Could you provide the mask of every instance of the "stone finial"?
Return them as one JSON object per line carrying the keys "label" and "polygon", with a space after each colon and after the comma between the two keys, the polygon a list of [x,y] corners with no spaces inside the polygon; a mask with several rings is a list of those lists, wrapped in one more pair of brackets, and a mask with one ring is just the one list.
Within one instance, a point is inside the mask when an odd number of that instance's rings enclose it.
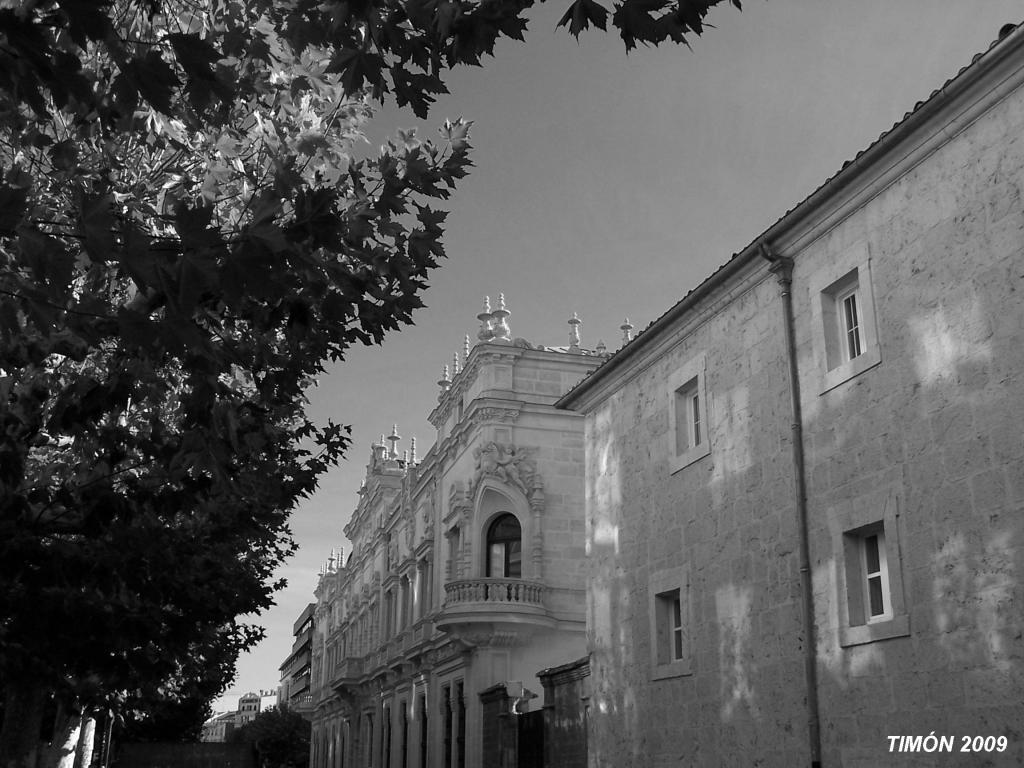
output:
{"label": "stone finial", "polygon": [[459,358],[458,353],[453,353],[453,360],[452,364],[453,378],[459,374],[461,370],[460,362]]}
{"label": "stone finial", "polygon": [[410,458],[413,465],[414,465],[418,462],[417,455],[416,437],[414,435],[411,439],[411,443]]}
{"label": "stone finial", "polygon": [[580,340],[579,327],[582,321],[578,317],[577,313],[575,311],[573,315],[567,322],[570,326],[569,339],[571,349],[579,349],[580,345]]}
{"label": "stone finial", "polygon": [[632,331],[634,327],[630,322],[628,317],[626,317],[623,324],[619,327],[623,331],[622,339],[623,346],[632,340]]}
{"label": "stone finial", "polygon": [[401,439],[397,430],[397,424],[394,424],[392,434],[386,438],[391,442],[391,446],[389,450],[388,457],[392,459],[397,459],[398,455],[396,447],[399,440]]}
{"label": "stone finial", "polygon": [[328,559],[327,564],[327,571],[330,572],[334,571],[336,567],[335,548],[331,548],[331,553]]}
{"label": "stone finial", "polygon": [[480,341],[486,342],[493,338],[494,334],[492,327],[492,315],[490,305],[489,296],[485,296],[484,299],[483,311],[477,315],[477,319],[481,321],[481,326],[478,332],[477,336]]}
{"label": "stone finial", "polygon": [[605,344],[603,340],[599,340],[595,350],[598,354],[602,356],[606,354],[607,348]]}
{"label": "stone finial", "polygon": [[404,450],[403,451],[402,458],[403,464],[408,465],[409,459],[409,453],[408,449]]}
{"label": "stone finial", "polygon": [[[445,363],[443,370],[443,374],[441,379],[437,383],[443,392],[447,391],[451,383],[449,376],[449,366]],[[382,445],[383,443],[383,434],[382,436]]]}
{"label": "stone finial", "polygon": [[510,336],[511,332],[507,320],[511,313],[506,309],[504,293],[499,293],[499,306],[492,314],[492,318],[494,322],[494,336],[497,340],[506,341],[510,341]]}
{"label": "stone finial", "polygon": [[468,334],[466,334],[464,339],[463,350],[463,366],[464,368],[470,353],[470,338]]}

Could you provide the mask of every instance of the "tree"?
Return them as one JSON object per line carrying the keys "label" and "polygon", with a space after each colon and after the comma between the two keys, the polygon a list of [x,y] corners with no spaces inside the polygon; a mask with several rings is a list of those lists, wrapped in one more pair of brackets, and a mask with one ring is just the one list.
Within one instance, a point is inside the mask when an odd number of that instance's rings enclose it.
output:
{"label": "tree", "polygon": [[[189,688],[195,659],[234,657],[261,633],[235,619],[271,604],[273,570],[292,551],[287,515],[348,443],[343,427],[313,425],[303,414],[303,388],[353,342],[378,342],[386,331],[409,321],[428,272],[443,254],[439,242],[444,215],[427,204],[445,197],[469,164],[466,123],[447,123],[441,147],[406,134],[375,161],[351,162],[347,153],[368,110],[362,98],[346,96],[338,75],[326,72],[326,54],[307,46],[297,54],[278,35],[272,8],[237,2],[198,7],[185,1],[157,5],[68,3],[0,10],[5,39],[0,51],[3,179],[0,189],[0,389],[2,437],[0,444],[0,670],[6,701],[0,761],[26,760],[45,696],[56,695],[72,729],[79,709],[97,707],[126,712]],[[220,664],[214,689],[228,682],[234,667]]]}
{"label": "tree", "polygon": [[[478,64],[500,36],[522,37],[527,0],[391,0],[380,2],[301,0],[40,0],[0,7],[0,514],[0,674],[5,696],[0,766],[29,761],[44,699],[55,697],[70,729],[83,709],[108,708],[132,716],[153,700],[184,702],[228,682],[236,653],[256,641],[261,631],[236,620],[271,604],[273,570],[292,550],[287,515],[348,445],[345,427],[313,424],[304,413],[303,389],[353,343],[375,343],[410,320],[430,271],[442,256],[443,212],[435,209],[469,168],[468,122],[447,122],[437,144],[402,131],[377,159],[353,160],[352,146],[369,111],[365,90],[378,99],[388,90],[422,116],[444,86],[442,73],[456,64]],[[628,47],[700,33],[710,2],[624,0],[611,17]],[[576,0],[561,22],[577,35],[591,24],[605,29],[608,11],[592,0]]]}
{"label": "tree", "polygon": [[252,744],[257,753],[260,768],[305,768],[309,761],[311,730],[311,723],[295,711],[283,706],[271,707],[257,715],[253,720],[232,733],[229,741]]}

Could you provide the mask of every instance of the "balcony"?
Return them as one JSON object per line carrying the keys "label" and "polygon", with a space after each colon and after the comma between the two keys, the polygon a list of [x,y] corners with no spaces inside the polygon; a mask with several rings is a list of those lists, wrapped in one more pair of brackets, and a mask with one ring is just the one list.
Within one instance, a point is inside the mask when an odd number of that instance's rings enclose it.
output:
{"label": "balcony", "polygon": [[364,664],[364,659],[361,657],[348,657],[343,659],[336,665],[334,674],[332,680],[332,685],[336,687],[355,682],[360,678],[363,672]]}
{"label": "balcony", "polygon": [[305,693],[291,699],[289,704],[290,708],[307,718],[312,713],[315,708],[314,696],[309,693]]}
{"label": "balcony", "polygon": [[509,578],[476,578],[451,581],[445,585],[445,599],[443,609],[436,622],[437,628],[455,635],[471,644],[514,644],[539,629],[552,627],[556,624],[545,607],[546,586],[541,583]]}

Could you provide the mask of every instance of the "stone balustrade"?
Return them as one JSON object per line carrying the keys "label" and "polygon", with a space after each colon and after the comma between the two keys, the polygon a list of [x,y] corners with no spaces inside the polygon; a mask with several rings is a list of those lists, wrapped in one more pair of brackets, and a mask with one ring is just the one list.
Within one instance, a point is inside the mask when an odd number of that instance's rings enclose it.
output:
{"label": "stone balustrade", "polygon": [[474,578],[451,581],[445,584],[445,608],[474,603],[504,603],[518,605],[543,607],[544,594],[546,589],[542,583],[506,578]]}

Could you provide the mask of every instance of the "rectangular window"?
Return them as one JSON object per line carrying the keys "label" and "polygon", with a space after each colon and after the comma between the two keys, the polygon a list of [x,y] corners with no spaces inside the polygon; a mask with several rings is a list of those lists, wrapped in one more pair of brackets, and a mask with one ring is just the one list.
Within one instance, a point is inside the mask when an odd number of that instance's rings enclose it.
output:
{"label": "rectangular window", "polygon": [[843,648],[910,635],[910,617],[904,597],[898,518],[898,497],[894,489],[868,489],[852,504],[838,505],[826,511],[833,547],[842,565],[837,574],[839,644]]}
{"label": "rectangular window", "polygon": [[856,286],[851,289],[842,292],[835,298],[839,309],[838,316],[840,324],[839,331],[844,362],[853,360],[862,354],[861,327],[858,311],[858,290]]}
{"label": "rectangular window", "polygon": [[384,601],[385,621],[384,634],[386,638],[390,639],[394,632],[394,593],[390,590],[385,593]]}
{"label": "rectangular window", "polygon": [[655,597],[656,623],[657,635],[655,639],[657,646],[657,663],[666,664],[683,658],[683,634],[681,600],[679,588],[659,593]]}
{"label": "rectangular window", "polygon": [[669,436],[670,441],[668,445],[670,472],[674,473],[710,454],[710,437],[708,415],[709,402],[705,382],[705,354],[698,354],[670,375],[668,392],[670,409]]}
{"label": "rectangular window", "polygon": [[650,599],[651,677],[656,680],[691,674],[692,653],[690,634],[691,617],[689,602],[689,568],[685,565],[653,573],[648,583]]}
{"label": "rectangular window", "polygon": [[465,768],[466,764],[466,706],[463,683],[460,681],[456,683],[457,713],[457,752],[456,756],[457,760],[456,768]]}
{"label": "rectangular window", "polygon": [[674,596],[671,600],[671,610],[670,623],[672,635],[672,660],[677,661],[683,659],[683,633],[681,599],[677,589]]}
{"label": "rectangular window", "polygon": [[681,455],[701,444],[700,396],[698,390],[698,379],[695,377],[675,390],[676,406],[676,455]]}
{"label": "rectangular window", "polygon": [[867,245],[862,243],[852,247],[834,262],[824,265],[809,277],[813,328],[812,343],[821,378],[819,390],[822,394],[881,363],[881,355],[871,281],[871,264]]}
{"label": "rectangular window", "polygon": [[865,619],[867,623],[888,620],[892,615],[884,533],[880,531],[861,537],[859,545],[861,560],[863,598],[865,609]]}
{"label": "rectangular window", "polygon": [[451,703],[451,686],[444,686],[442,689],[442,709],[444,733],[444,760],[443,765],[447,768],[452,768],[453,744],[453,715]]}
{"label": "rectangular window", "polygon": [[400,736],[401,740],[400,745],[400,768],[407,768],[408,744],[408,733],[409,735],[407,703],[404,700],[400,705],[400,717],[401,731]]}
{"label": "rectangular window", "polygon": [[419,746],[419,751],[420,759],[419,764],[420,768],[428,768],[428,724],[427,701],[426,696],[421,694],[419,698],[420,725]]}

